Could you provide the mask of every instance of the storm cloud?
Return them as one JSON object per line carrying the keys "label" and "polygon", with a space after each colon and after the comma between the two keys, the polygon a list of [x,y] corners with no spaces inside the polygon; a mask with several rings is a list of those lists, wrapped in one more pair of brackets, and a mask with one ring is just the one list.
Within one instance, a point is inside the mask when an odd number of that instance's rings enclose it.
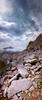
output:
{"label": "storm cloud", "polygon": [[26,47],[30,40],[31,40],[35,37],[36,38],[40,33],[41,31],[42,33],[42,0],[1,0],[0,3],[0,48],[5,48],[3,47],[11,46],[15,48],[14,50],[18,51],[16,50],[22,50]]}

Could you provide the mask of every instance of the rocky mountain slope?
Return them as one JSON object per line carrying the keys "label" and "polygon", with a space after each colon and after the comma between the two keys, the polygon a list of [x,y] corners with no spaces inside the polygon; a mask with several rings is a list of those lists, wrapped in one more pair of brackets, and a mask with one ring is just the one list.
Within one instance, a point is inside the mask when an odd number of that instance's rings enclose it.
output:
{"label": "rocky mountain slope", "polygon": [[28,45],[26,50],[30,51],[33,50],[31,51],[40,50],[38,49],[42,50],[42,34],[41,34],[35,39],[37,40],[31,41],[29,43],[29,45]]}

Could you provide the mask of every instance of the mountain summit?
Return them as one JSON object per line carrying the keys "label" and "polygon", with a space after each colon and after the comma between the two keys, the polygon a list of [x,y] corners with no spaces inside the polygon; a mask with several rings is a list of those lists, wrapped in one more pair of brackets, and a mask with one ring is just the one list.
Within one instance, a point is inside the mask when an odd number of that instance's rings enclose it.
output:
{"label": "mountain summit", "polygon": [[35,39],[37,40],[31,41],[30,41],[28,46],[27,46],[26,50],[30,51],[33,50],[33,51],[38,50],[42,50],[42,34],[41,34]]}

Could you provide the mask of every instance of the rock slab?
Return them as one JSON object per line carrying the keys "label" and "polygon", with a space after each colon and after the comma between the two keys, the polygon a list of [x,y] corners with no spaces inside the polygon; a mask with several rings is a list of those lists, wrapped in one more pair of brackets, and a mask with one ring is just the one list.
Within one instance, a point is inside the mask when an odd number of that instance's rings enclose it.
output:
{"label": "rock slab", "polygon": [[17,93],[21,91],[25,91],[25,90],[30,88],[32,85],[32,81],[28,79],[24,78],[25,79],[15,80],[13,81],[9,87],[6,92],[7,92],[9,98],[16,94]]}

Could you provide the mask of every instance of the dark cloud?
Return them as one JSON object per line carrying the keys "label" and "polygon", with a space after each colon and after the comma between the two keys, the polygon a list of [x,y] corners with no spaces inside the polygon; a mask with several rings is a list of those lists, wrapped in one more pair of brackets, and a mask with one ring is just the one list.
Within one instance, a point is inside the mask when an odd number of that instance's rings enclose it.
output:
{"label": "dark cloud", "polygon": [[7,41],[4,39],[2,39],[0,38],[0,43],[3,42]]}
{"label": "dark cloud", "polygon": [[35,12],[40,11],[42,10],[42,0],[12,0],[11,2],[13,6],[13,9],[15,4],[16,9],[18,7],[19,9],[19,7],[23,9],[25,11],[29,10],[27,9],[35,10],[37,11]]}
{"label": "dark cloud", "polygon": [[0,38],[0,43],[1,43],[5,42],[4,43],[8,40],[4,38]]}
{"label": "dark cloud", "polygon": [[[42,0],[12,0],[12,1],[10,1],[12,3],[12,6],[13,6],[13,14],[15,12],[15,14],[17,13],[18,14],[21,12],[21,13],[24,13],[25,15],[27,14],[27,16],[30,11],[33,11],[34,15],[35,13],[37,14],[38,13],[40,12],[40,13],[42,12]],[[21,12],[21,9],[23,10],[23,12]],[[20,12],[18,12],[20,10]],[[15,8],[15,11],[14,11]],[[20,8],[22,8],[20,9]],[[24,17],[26,17],[24,16]]]}
{"label": "dark cloud", "polygon": [[[5,15],[3,15],[5,14],[1,15],[0,16],[2,16],[3,20],[1,21],[5,20],[5,21],[4,25],[2,22],[0,25],[0,32],[5,32],[6,36],[8,34],[12,39],[13,35],[15,38],[15,35],[17,40],[17,41],[21,41],[20,38],[18,39],[17,37],[21,37],[21,35],[26,35],[22,38],[24,39],[27,35],[29,37],[30,36],[31,38],[34,33],[35,32],[39,32],[42,28],[42,0],[6,0],[6,1],[8,5],[9,8],[9,4],[11,4],[11,8],[13,8],[8,11],[11,11],[7,13],[7,11]],[[11,22],[14,23],[15,21],[16,25],[12,24],[12,26],[11,23]],[[6,41],[8,40],[3,39],[1,40],[0,41],[0,42],[5,40]],[[10,24],[10,25],[8,25],[7,24],[8,21],[8,24]],[[3,9],[2,13],[4,11]]]}
{"label": "dark cloud", "polygon": [[[11,26],[10,27],[8,26],[9,27],[5,26],[7,27],[1,26],[0,27],[0,32],[4,32],[9,34],[11,36],[16,35],[14,36],[19,36],[23,34],[24,34],[25,31],[29,29],[29,25],[27,23],[25,26],[25,22],[23,25],[17,25],[17,27]],[[37,31],[39,31],[39,27],[36,25],[35,21],[31,20],[28,22],[31,26],[31,28],[33,28]]]}
{"label": "dark cloud", "polygon": [[30,20],[31,26],[32,27],[36,30],[34,31],[39,31],[39,28],[36,24],[35,20]]}
{"label": "dark cloud", "polygon": [[[7,17],[13,21],[16,21],[17,25],[17,27],[16,28],[12,27],[10,29],[10,33],[14,35],[14,34],[19,35],[23,34],[28,28],[31,28],[29,29],[33,28],[36,30],[34,31],[39,31],[39,28],[36,23],[34,19],[33,21],[30,17],[31,16],[33,16],[28,14],[33,13],[34,16],[37,17],[38,17],[38,14],[39,16],[41,12],[42,14],[42,1],[40,0],[13,0],[9,2],[13,3],[12,4],[13,10],[11,17],[9,17],[11,16]],[[31,27],[27,27],[29,26],[27,25],[31,24]],[[26,25],[24,28],[25,23]],[[21,28],[20,26],[21,24]]]}
{"label": "dark cloud", "polygon": [[8,31],[7,27],[4,27],[0,25],[0,32],[7,32]]}

